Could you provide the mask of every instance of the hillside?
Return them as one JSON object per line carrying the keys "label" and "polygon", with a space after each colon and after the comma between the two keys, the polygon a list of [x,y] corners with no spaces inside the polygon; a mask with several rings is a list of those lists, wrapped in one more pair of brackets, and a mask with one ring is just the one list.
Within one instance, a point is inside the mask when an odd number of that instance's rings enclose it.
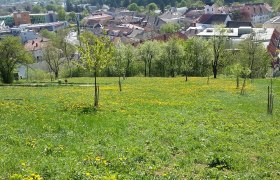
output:
{"label": "hillside", "polygon": [[[236,89],[234,79],[210,79],[210,84],[207,84],[207,78],[190,78],[188,82],[181,78],[129,78],[124,81],[123,92],[118,92],[117,78],[99,78],[101,88],[100,97],[100,108],[97,112],[92,110],[92,98],[93,87],[74,85],[70,86],[30,87],[0,87],[0,142],[2,154],[0,158],[0,179],[36,177],[42,177],[46,179],[90,179],[94,178],[129,179],[145,178],[150,179],[181,179],[193,177],[195,179],[219,178],[242,179],[279,179],[280,122],[279,107],[280,83],[279,79],[274,80],[275,107],[273,116],[266,114],[267,86],[270,80],[262,79],[247,83],[245,95],[240,95],[240,89]],[[94,81],[88,78],[69,79],[69,83],[81,82],[85,83]]]}

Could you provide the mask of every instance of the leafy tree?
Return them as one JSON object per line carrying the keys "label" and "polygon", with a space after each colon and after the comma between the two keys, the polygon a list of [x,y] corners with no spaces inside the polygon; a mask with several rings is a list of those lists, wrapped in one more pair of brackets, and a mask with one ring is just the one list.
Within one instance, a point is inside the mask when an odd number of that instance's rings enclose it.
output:
{"label": "leafy tree", "polygon": [[86,9],[84,9],[81,14],[83,18],[84,17],[85,17],[89,15],[89,11]]}
{"label": "leafy tree", "polygon": [[73,11],[74,10],[73,7],[73,1],[71,0],[66,0],[66,11],[69,12]]}
{"label": "leafy tree", "polygon": [[114,66],[116,70],[117,75],[119,79],[119,90],[122,91],[121,76],[124,75],[125,71],[125,63],[124,61],[125,57],[125,53],[124,53],[126,46],[124,44],[120,43],[118,44],[117,45],[117,46],[114,56],[115,63]]}
{"label": "leafy tree", "polygon": [[4,83],[8,83],[8,84],[12,83],[14,78],[13,76],[13,72],[17,65],[20,64],[24,64],[32,62],[32,55],[25,50],[23,45],[21,43],[20,39],[17,37],[7,36],[0,41],[0,71],[1,81]]}
{"label": "leafy tree", "polygon": [[44,37],[48,39],[54,39],[55,35],[55,33],[53,32],[48,31],[47,29],[44,29],[40,31],[39,34]]}
{"label": "leafy tree", "polygon": [[65,62],[63,58],[63,51],[62,53],[61,49],[56,48],[54,44],[52,43],[50,43],[44,48],[43,53],[43,61],[44,59],[46,63],[50,72],[53,73],[54,73],[55,79],[58,79],[59,75],[59,72],[62,64]]}
{"label": "leafy tree", "polygon": [[98,98],[99,91],[97,85],[97,73],[104,68],[105,68],[111,59],[114,51],[114,49],[109,39],[108,38],[103,36],[99,37],[95,36],[93,33],[89,32],[83,32],[80,37],[80,40],[82,44],[83,45],[78,47],[78,52],[80,53],[81,59],[80,65],[84,68],[94,73],[94,79],[95,77],[94,83],[95,87],[94,96],[94,108],[98,108],[98,102],[99,96]]}
{"label": "leafy tree", "polygon": [[66,59],[67,66],[70,73],[70,77],[72,77],[72,67],[73,61],[72,63],[74,52],[75,54],[75,47],[69,43],[68,43],[66,39],[69,33],[69,30],[65,29],[61,30],[58,30],[58,31],[55,36],[52,40],[54,45],[56,48],[61,50],[62,54],[62,59],[63,57],[65,61]]}
{"label": "leafy tree", "polygon": [[58,20],[61,21],[65,21],[66,15],[66,13],[64,9],[59,9],[57,13],[58,13]]}
{"label": "leafy tree", "polygon": [[129,7],[127,6],[131,3],[130,2],[129,0],[124,0],[123,3],[123,7]]}
{"label": "leafy tree", "polygon": [[155,3],[151,3],[147,5],[147,8],[149,12],[153,12],[157,9],[158,9],[157,5]]}
{"label": "leafy tree", "polygon": [[163,24],[160,28],[160,33],[163,34],[168,33],[172,33],[176,32],[180,29],[180,25],[177,23],[165,23],[167,24]]}
{"label": "leafy tree", "polygon": [[131,11],[139,11],[139,8],[137,4],[135,3],[133,3],[129,5],[127,9]]}
{"label": "leafy tree", "polygon": [[217,76],[218,70],[218,68],[221,63],[220,61],[221,61],[224,51],[226,44],[226,37],[224,36],[225,30],[224,28],[220,27],[215,27],[214,32],[214,34],[210,40],[210,45],[212,46],[213,56],[212,66],[214,78],[218,77]]}
{"label": "leafy tree", "polygon": [[139,48],[139,56],[144,63],[144,73],[145,77],[148,76],[150,77],[152,74],[151,69],[152,71],[152,62],[156,60],[159,56],[159,52],[160,52],[158,47],[158,43],[155,41],[145,41]]}
{"label": "leafy tree", "polygon": [[164,46],[162,57],[166,64],[168,72],[171,77],[174,77],[181,72],[182,62],[183,57],[184,55],[184,51],[183,46],[179,42],[177,38],[174,37],[170,39]]}
{"label": "leafy tree", "polygon": [[34,5],[32,8],[32,11],[30,12],[35,13],[40,13],[44,11],[42,7],[38,5]]}
{"label": "leafy tree", "polygon": [[125,77],[129,77],[132,76],[132,64],[134,60],[135,52],[135,48],[131,45],[129,44],[122,47],[124,48],[123,51],[124,55],[123,56],[124,60],[123,58],[125,65]]}
{"label": "leafy tree", "polygon": [[195,75],[204,76],[209,75],[209,70],[211,66],[211,63],[209,58],[211,55],[211,53],[208,47],[208,42],[202,39],[197,37],[192,37],[194,38],[189,39],[183,43],[185,53],[184,54],[184,67],[186,78],[186,82],[187,80],[188,73]]}
{"label": "leafy tree", "polygon": [[56,5],[52,4],[48,4],[46,7],[47,11],[56,11],[57,8]]}
{"label": "leafy tree", "polygon": [[184,0],[182,0],[180,4],[179,3],[179,7],[186,7],[187,6],[187,2]]}
{"label": "leafy tree", "polygon": [[73,11],[69,13],[68,16],[68,20],[73,21],[75,21],[76,17],[75,11],[74,13]]}
{"label": "leafy tree", "polygon": [[239,44],[241,51],[239,58],[242,59],[242,63],[243,67],[246,67],[250,69],[250,71],[249,78],[260,77],[264,77],[268,70],[269,64],[271,61],[271,59],[267,51],[264,47],[263,44],[257,41],[257,35],[253,33],[250,37]]}

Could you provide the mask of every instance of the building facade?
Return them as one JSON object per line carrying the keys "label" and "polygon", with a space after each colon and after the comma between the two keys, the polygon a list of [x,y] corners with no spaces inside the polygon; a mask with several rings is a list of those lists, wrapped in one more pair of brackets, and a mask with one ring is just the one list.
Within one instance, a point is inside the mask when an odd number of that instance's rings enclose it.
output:
{"label": "building facade", "polygon": [[13,15],[15,25],[18,26],[22,24],[31,24],[31,21],[30,17],[29,12],[25,11],[21,12],[14,12]]}

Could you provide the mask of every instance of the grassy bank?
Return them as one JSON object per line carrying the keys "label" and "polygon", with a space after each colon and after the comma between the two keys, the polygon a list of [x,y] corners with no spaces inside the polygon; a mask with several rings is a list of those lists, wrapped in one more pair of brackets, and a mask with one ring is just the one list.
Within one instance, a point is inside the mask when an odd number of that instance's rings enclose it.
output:
{"label": "grassy bank", "polygon": [[[267,115],[266,110],[268,80],[256,80],[247,83],[245,95],[240,95],[240,89],[236,89],[234,79],[211,79],[209,86],[206,78],[189,78],[188,83],[182,78],[129,78],[123,81],[123,92],[118,92],[117,78],[99,78],[100,86],[100,108],[97,112],[92,110],[93,102],[93,87],[63,86],[41,87],[0,87],[0,145],[1,149],[0,164],[0,179],[32,177],[42,177],[46,179],[76,179],[109,178],[130,179],[141,178],[148,179],[155,178],[178,179],[189,178],[202,179],[220,177],[224,178],[261,179],[267,177],[276,179],[280,178],[280,114],[279,102],[280,90],[280,80],[274,80],[275,92],[274,116]],[[89,83],[94,81],[87,77],[67,80],[72,83]]]}

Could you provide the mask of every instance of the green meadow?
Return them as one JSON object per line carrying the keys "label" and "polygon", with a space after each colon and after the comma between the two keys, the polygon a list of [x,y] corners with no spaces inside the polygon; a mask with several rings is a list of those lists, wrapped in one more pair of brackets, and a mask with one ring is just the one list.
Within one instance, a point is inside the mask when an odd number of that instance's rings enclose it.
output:
{"label": "green meadow", "polygon": [[78,82],[92,84],[93,78],[78,78],[68,79],[69,85],[54,85],[42,87],[0,86],[0,179],[211,179],[215,178],[224,179],[280,179],[280,79],[273,79],[274,105],[273,115],[267,115],[267,86],[271,83],[269,79],[248,80],[244,96],[240,94],[240,89],[236,89],[235,79],[227,78],[209,79],[211,83],[207,84],[207,78],[190,78],[186,83],[183,77],[171,78],[152,78],[136,77],[123,80],[123,92],[118,92],[118,78],[98,78],[100,85],[100,105],[97,111],[93,110],[93,86],[78,86]]}

